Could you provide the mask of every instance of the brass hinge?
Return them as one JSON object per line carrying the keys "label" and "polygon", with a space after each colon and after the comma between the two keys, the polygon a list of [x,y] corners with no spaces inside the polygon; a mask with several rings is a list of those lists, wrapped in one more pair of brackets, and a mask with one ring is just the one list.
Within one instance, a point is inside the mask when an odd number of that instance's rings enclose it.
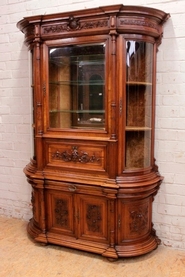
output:
{"label": "brass hinge", "polygon": [[121,117],[122,114],[122,100],[121,98],[119,105],[119,111]]}
{"label": "brass hinge", "polygon": [[120,230],[121,226],[121,216],[119,214],[118,219],[118,227]]}
{"label": "brass hinge", "polygon": [[78,225],[79,224],[80,218],[79,210],[77,210],[76,217]]}
{"label": "brass hinge", "polygon": [[44,97],[46,93],[46,84],[47,83],[43,82],[43,86],[42,86]]}

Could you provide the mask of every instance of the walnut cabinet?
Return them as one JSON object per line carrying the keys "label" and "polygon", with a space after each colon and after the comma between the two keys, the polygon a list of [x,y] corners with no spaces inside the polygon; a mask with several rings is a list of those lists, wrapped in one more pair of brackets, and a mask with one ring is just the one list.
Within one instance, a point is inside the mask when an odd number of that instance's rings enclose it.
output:
{"label": "walnut cabinet", "polygon": [[23,170],[32,188],[32,196],[33,216],[28,225],[28,233],[38,242],[55,244],[100,254],[111,259],[141,255],[155,249],[160,241],[156,235],[152,221],[152,203],[163,179],[160,175],[156,166],[154,156],[155,101],[156,81],[156,54],[162,38],[162,25],[170,16],[162,11],[151,8],[132,6],[115,5],[47,15],[29,16],[18,22],[17,26],[25,34],[25,42],[32,54],[33,125],[34,156]]}

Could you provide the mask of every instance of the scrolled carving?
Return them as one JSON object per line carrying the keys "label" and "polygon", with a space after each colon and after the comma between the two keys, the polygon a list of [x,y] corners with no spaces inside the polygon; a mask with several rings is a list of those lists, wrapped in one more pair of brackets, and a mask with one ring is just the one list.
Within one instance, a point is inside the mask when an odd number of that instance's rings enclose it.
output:
{"label": "scrolled carving", "polygon": [[66,24],[57,24],[59,25],[54,25],[43,27],[43,32],[44,34],[55,33],[60,33],[66,31],[67,31],[68,25]]}
{"label": "scrolled carving", "polygon": [[67,201],[62,199],[57,199],[55,203],[55,209],[56,223],[59,225],[63,227],[67,227],[68,225],[68,210]]}
{"label": "scrolled carving", "polygon": [[85,22],[81,23],[80,20],[76,19],[75,19],[72,17],[70,17],[68,23],[57,24],[55,25],[43,26],[43,33],[44,35],[52,33],[59,33],[72,31],[86,29],[90,29],[103,28],[108,27],[108,20],[100,20]]}
{"label": "scrolled carving", "polygon": [[97,28],[108,27],[108,20],[99,20],[97,21],[85,22],[82,24],[81,25],[81,29],[88,29]]}
{"label": "scrolled carving", "polygon": [[143,26],[153,28],[157,30],[158,32],[159,30],[159,29],[157,25],[151,22],[138,19],[120,19],[120,25],[132,25]]}
{"label": "scrolled carving", "polygon": [[61,151],[56,151],[53,155],[52,153],[52,158],[55,159],[62,160],[66,162],[75,162],[86,163],[91,162],[89,163],[98,162],[100,161],[100,158],[96,157],[94,154],[91,156],[86,152],[81,151],[81,152],[78,151],[78,147],[77,146],[73,146],[71,151],[70,152],[66,151],[60,152]]}
{"label": "scrolled carving", "polygon": [[135,209],[130,211],[130,225],[129,223],[130,228],[130,232],[133,233],[140,233],[147,228],[148,222],[148,204],[147,206],[138,208],[137,210]]}
{"label": "scrolled carving", "polygon": [[102,218],[100,206],[94,205],[88,205],[87,209],[87,213],[86,218],[87,222],[88,230],[94,232],[100,232],[101,228],[101,224],[100,224],[102,220]]}

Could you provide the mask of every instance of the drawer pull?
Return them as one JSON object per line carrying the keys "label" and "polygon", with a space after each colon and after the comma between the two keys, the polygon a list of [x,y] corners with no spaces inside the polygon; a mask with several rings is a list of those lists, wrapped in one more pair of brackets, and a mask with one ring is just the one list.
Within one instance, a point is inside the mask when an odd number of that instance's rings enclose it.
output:
{"label": "drawer pull", "polygon": [[72,185],[68,187],[68,190],[72,192],[76,191],[76,186],[74,185]]}

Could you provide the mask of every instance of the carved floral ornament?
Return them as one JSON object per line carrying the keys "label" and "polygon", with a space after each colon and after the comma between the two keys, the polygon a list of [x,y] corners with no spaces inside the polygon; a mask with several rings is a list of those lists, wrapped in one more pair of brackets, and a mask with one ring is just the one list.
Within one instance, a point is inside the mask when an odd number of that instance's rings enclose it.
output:
{"label": "carved floral ornament", "polygon": [[88,22],[80,22],[80,20],[75,18],[72,16],[70,16],[68,22],[62,23],[60,24],[43,26],[43,32],[44,34],[55,33],[59,33],[69,31],[67,32],[72,31],[86,29],[99,28],[108,27],[108,20],[92,20]]}
{"label": "carved floral ornament", "polygon": [[[75,18],[71,15],[68,20],[68,22],[61,23],[61,24],[42,26],[43,32],[43,34],[56,33],[66,32],[78,30],[88,29],[105,28],[109,26],[109,19],[105,19],[86,21],[80,21],[80,19]],[[152,28],[158,31],[159,33],[159,27],[153,22],[137,19],[121,18],[120,16],[118,25],[121,26],[129,25],[133,25],[147,27]],[[116,25],[115,22],[114,22],[114,26],[116,29]],[[111,18],[113,21],[114,17]],[[112,24],[111,25],[113,28]]]}
{"label": "carved floral ornament", "polygon": [[147,229],[148,221],[148,205],[144,207],[140,207],[139,209],[130,210],[130,221],[131,219],[130,226],[130,232],[132,233],[137,232],[135,233],[140,233],[144,230]]}
{"label": "carved floral ornament", "polygon": [[146,27],[153,28],[157,30],[158,32],[159,30],[158,26],[154,23],[148,21],[137,19],[124,19],[120,18],[120,26],[129,25],[134,25]]}
{"label": "carved floral ornament", "polygon": [[78,163],[76,162],[83,163],[90,163],[99,162],[100,160],[100,158],[96,157],[95,154],[91,155],[90,156],[87,152],[81,151],[79,153],[77,146],[73,146],[71,150],[72,151],[65,151],[61,152],[57,150],[56,152],[52,154],[52,158],[58,160],[63,160],[65,162],[71,162]]}

